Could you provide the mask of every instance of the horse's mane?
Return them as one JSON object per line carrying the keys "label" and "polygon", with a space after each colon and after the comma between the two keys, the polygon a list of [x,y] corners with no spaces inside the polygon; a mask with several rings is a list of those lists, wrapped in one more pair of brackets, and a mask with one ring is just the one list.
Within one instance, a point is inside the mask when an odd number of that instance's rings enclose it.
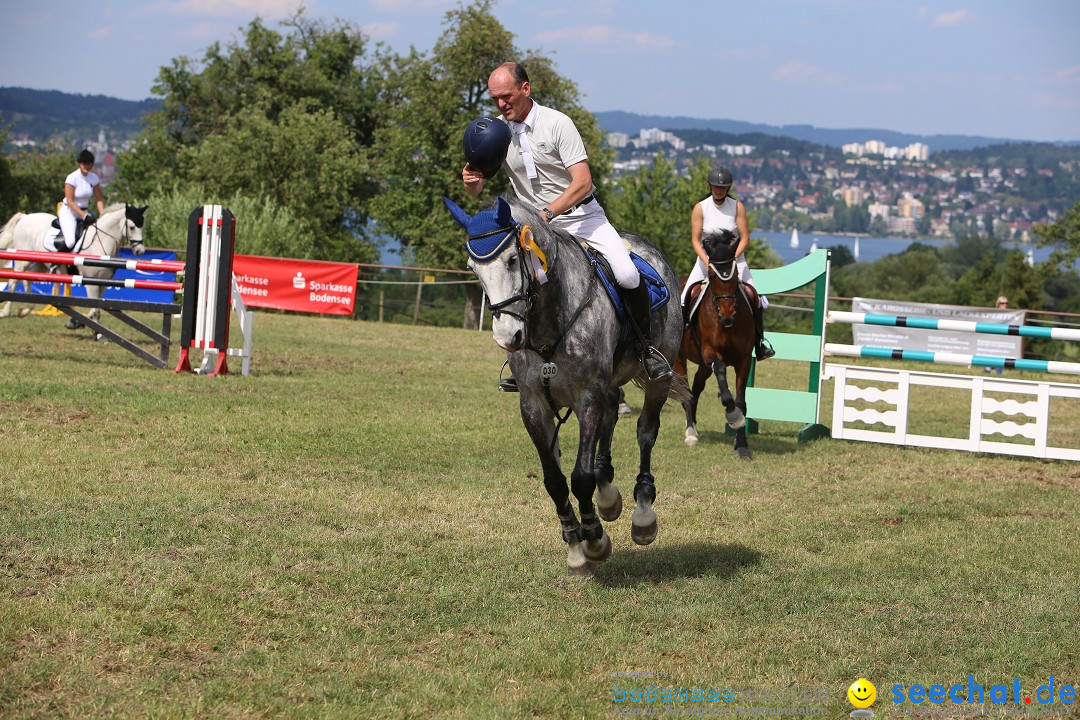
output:
{"label": "horse's mane", "polygon": [[702,245],[712,262],[727,262],[733,259],[736,247],[735,234],[732,230],[722,229],[704,234],[702,238]]}
{"label": "horse's mane", "polygon": [[104,208],[103,214],[107,214],[112,212],[121,211],[125,211],[127,203],[117,202],[109,205]]}

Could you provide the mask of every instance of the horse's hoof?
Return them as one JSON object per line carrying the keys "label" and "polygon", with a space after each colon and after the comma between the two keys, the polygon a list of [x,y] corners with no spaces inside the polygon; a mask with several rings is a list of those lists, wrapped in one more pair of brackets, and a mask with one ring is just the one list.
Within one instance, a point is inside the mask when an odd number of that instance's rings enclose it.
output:
{"label": "horse's hoof", "polygon": [[18,312],[18,317],[23,318],[27,317],[31,311],[31,307],[21,307]]}
{"label": "horse's hoof", "polygon": [[586,541],[584,549],[585,556],[589,562],[601,563],[605,561],[610,557],[612,548],[610,537],[606,532],[599,541]]}
{"label": "horse's hoof", "polygon": [[621,493],[615,485],[607,484],[602,490],[598,489],[594,494],[594,502],[597,508],[598,513],[602,520],[609,522],[617,520],[621,515],[623,504]]}
{"label": "horse's hoof", "polygon": [[744,447],[735,448],[735,453],[738,458],[749,461],[753,459],[752,453],[748,448]]}
{"label": "horse's hoof", "polygon": [[649,526],[640,527],[632,524],[631,533],[632,540],[637,544],[643,546],[651,544],[655,539],[658,533],[658,525],[654,520]]}
{"label": "horse's hoof", "polygon": [[640,507],[632,514],[631,536],[633,541],[639,545],[650,545],[655,539],[658,532],[658,527],[655,512],[650,508],[644,512]]}
{"label": "horse's hoof", "polygon": [[595,574],[595,566],[590,562],[587,561],[579,566],[567,566],[567,575],[573,577],[579,577],[585,579],[592,579]]}
{"label": "horse's hoof", "polygon": [[103,334],[99,333],[95,333],[95,339],[99,342],[108,342],[108,338],[106,338]]}
{"label": "horse's hoof", "polygon": [[65,324],[64,328],[71,330],[75,330],[79,329],[84,326],[82,323],[77,321],[73,318],[71,318]]}
{"label": "horse's hoof", "polygon": [[692,447],[698,443],[699,437],[694,427],[688,427],[685,432],[684,437],[685,444]]}

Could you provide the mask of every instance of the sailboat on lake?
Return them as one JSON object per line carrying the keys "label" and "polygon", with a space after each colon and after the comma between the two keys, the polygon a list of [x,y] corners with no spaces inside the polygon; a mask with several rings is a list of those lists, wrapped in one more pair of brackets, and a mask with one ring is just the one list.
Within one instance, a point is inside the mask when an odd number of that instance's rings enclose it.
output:
{"label": "sailboat on lake", "polygon": [[860,237],[856,236],[854,242],[854,258],[857,262],[859,259],[859,238]]}
{"label": "sailboat on lake", "polygon": [[799,247],[799,241],[797,229],[793,229],[792,232],[790,242],[790,247],[794,249]]}

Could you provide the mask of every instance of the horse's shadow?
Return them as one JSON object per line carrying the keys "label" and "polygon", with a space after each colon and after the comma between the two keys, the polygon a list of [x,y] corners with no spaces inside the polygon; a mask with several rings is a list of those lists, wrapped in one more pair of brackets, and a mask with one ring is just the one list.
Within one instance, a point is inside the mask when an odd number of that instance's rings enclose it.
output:
{"label": "horse's shadow", "polygon": [[765,555],[759,551],[740,544],[722,544],[694,542],[668,546],[661,546],[642,551],[616,552],[602,565],[597,566],[594,581],[600,584],[611,587],[631,587],[644,583],[660,583],[685,578],[709,576],[724,580],[734,577],[745,569],[760,564]]}
{"label": "horse's shadow", "polygon": [[[750,448],[755,454],[760,453],[768,455],[777,455],[792,454],[798,451],[798,445],[794,443],[788,438],[772,437],[760,435],[750,435]],[[733,443],[734,436],[728,434],[723,430],[699,430],[699,441],[697,445],[698,450],[704,447],[721,446],[730,449]]]}

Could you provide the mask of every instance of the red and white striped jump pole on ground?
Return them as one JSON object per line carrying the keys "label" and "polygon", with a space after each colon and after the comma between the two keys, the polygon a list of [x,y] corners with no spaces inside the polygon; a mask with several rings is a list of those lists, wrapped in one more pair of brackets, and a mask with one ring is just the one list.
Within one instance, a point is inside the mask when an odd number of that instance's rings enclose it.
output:
{"label": "red and white striped jump pole on ground", "polygon": [[138,289],[181,291],[184,286],[182,282],[131,279],[90,278],[79,275],[62,274],[8,270],[0,268],[0,278],[12,279],[36,282],[57,283],[74,285],[89,286],[120,287]]}
{"label": "red and white striped jump pole on ground", "polygon": [[186,270],[184,261],[157,259],[134,259],[118,258],[105,255],[90,255],[44,251],[22,250],[9,248],[0,250],[0,261],[33,262],[81,267],[108,267],[121,269],[177,273]]}

